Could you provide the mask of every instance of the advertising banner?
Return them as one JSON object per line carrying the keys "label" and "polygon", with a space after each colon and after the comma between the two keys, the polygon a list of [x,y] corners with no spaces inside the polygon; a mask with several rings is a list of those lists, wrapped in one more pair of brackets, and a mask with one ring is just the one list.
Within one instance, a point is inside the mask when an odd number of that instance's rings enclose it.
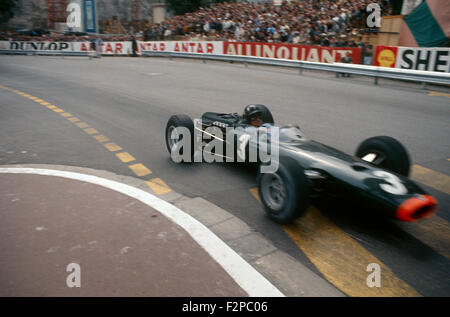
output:
{"label": "advertising banner", "polygon": [[139,51],[168,52],[189,53],[212,54],[223,54],[223,42],[219,41],[190,41],[149,41],[145,42],[143,41],[139,41],[138,45]]}
{"label": "advertising banner", "polygon": [[[57,52],[94,52],[91,41],[77,42],[61,42],[39,41],[0,41],[0,50],[34,51]],[[132,53],[132,46],[131,41],[123,41],[121,42],[102,42],[100,45],[100,51],[102,55],[128,55]]]}
{"label": "advertising banner", "polygon": [[239,55],[260,57],[285,59],[329,63],[340,62],[341,58],[348,52],[354,64],[359,64],[361,60],[361,48],[345,47],[327,47],[304,45],[277,43],[229,42],[224,42],[224,54],[231,55]]}
{"label": "advertising banner", "polygon": [[406,69],[442,72],[450,72],[450,48],[442,47],[433,48],[417,47],[403,47],[381,46],[376,46],[376,53],[374,61],[374,66],[391,67]]}

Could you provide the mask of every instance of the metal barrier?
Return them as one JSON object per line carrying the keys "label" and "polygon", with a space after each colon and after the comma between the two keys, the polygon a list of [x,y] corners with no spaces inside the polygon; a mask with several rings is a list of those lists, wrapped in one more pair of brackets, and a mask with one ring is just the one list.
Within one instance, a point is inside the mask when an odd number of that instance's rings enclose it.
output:
{"label": "metal barrier", "polygon": [[335,64],[280,59],[245,56],[240,56],[220,54],[221,55],[192,53],[159,52],[151,51],[142,51],[142,55],[147,56],[160,56],[172,58],[176,57],[183,58],[188,58],[201,59],[204,63],[208,60],[224,61],[229,62],[240,62],[246,64],[246,68],[249,63],[256,64],[295,68],[299,69],[299,73],[302,74],[303,70],[315,70],[349,74],[372,77],[374,78],[374,83],[378,84],[378,78],[394,79],[417,82],[425,84],[430,83],[435,84],[450,85],[450,73],[426,71],[420,71],[404,69],[382,67],[354,64],[334,63]]}
{"label": "metal barrier", "polygon": [[95,57],[95,52],[84,52],[62,51],[51,51],[45,50],[47,51],[39,50],[0,50],[0,54],[26,55],[33,55],[33,56],[37,55],[52,56],[60,56],[64,59],[64,56],[86,56],[90,58],[90,59],[94,57]]}

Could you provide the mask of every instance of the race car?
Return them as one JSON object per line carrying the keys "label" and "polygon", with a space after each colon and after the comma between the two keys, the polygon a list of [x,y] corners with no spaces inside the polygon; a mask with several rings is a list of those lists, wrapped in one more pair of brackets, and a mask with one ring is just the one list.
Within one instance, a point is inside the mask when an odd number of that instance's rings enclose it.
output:
{"label": "race car", "polygon": [[[438,204],[435,198],[428,194],[417,184],[408,178],[410,167],[410,158],[405,148],[400,142],[389,136],[375,136],[364,141],[358,146],[354,157],[336,149],[307,138],[297,125],[275,126],[272,114],[265,105],[251,105],[259,109],[264,126],[260,128],[253,128],[244,117],[236,113],[224,113],[206,112],[198,119],[192,120],[188,115],[172,115],[167,123],[165,134],[167,149],[171,155],[180,148],[182,141],[195,151],[184,156],[184,161],[194,160],[196,156],[206,153],[230,161],[249,163],[249,153],[258,153],[255,161],[259,168],[257,179],[259,195],[265,211],[272,220],[282,224],[291,223],[305,212],[313,198],[319,198],[323,195],[331,195],[343,197],[368,204],[380,211],[380,215],[407,222],[411,222],[430,217],[437,211]],[[261,153],[269,154],[271,160],[276,160],[277,170],[263,172],[263,168],[274,162],[263,161]],[[212,141],[232,145],[232,151],[218,151],[209,145]],[[179,128],[183,128],[189,132],[188,137],[178,134]],[[276,139],[270,138],[272,126],[278,134]],[[270,152],[275,148],[277,156],[270,156]]]}

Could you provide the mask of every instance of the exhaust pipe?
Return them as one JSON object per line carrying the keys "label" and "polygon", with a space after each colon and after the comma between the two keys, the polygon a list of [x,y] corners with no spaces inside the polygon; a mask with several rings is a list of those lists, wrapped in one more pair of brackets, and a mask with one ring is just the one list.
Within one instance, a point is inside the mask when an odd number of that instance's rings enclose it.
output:
{"label": "exhaust pipe", "polygon": [[417,220],[430,217],[436,212],[438,205],[437,200],[433,197],[429,195],[417,195],[416,197],[410,198],[403,202],[397,209],[396,214],[396,218],[402,221],[409,222],[417,221]]}

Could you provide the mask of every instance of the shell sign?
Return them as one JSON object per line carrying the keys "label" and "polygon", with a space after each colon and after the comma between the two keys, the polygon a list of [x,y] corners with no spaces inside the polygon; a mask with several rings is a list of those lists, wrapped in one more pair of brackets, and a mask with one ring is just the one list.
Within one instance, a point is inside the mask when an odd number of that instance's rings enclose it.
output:
{"label": "shell sign", "polygon": [[377,46],[376,49],[376,53],[374,61],[374,65],[376,66],[387,67],[395,67],[397,54],[397,47],[387,46]]}

